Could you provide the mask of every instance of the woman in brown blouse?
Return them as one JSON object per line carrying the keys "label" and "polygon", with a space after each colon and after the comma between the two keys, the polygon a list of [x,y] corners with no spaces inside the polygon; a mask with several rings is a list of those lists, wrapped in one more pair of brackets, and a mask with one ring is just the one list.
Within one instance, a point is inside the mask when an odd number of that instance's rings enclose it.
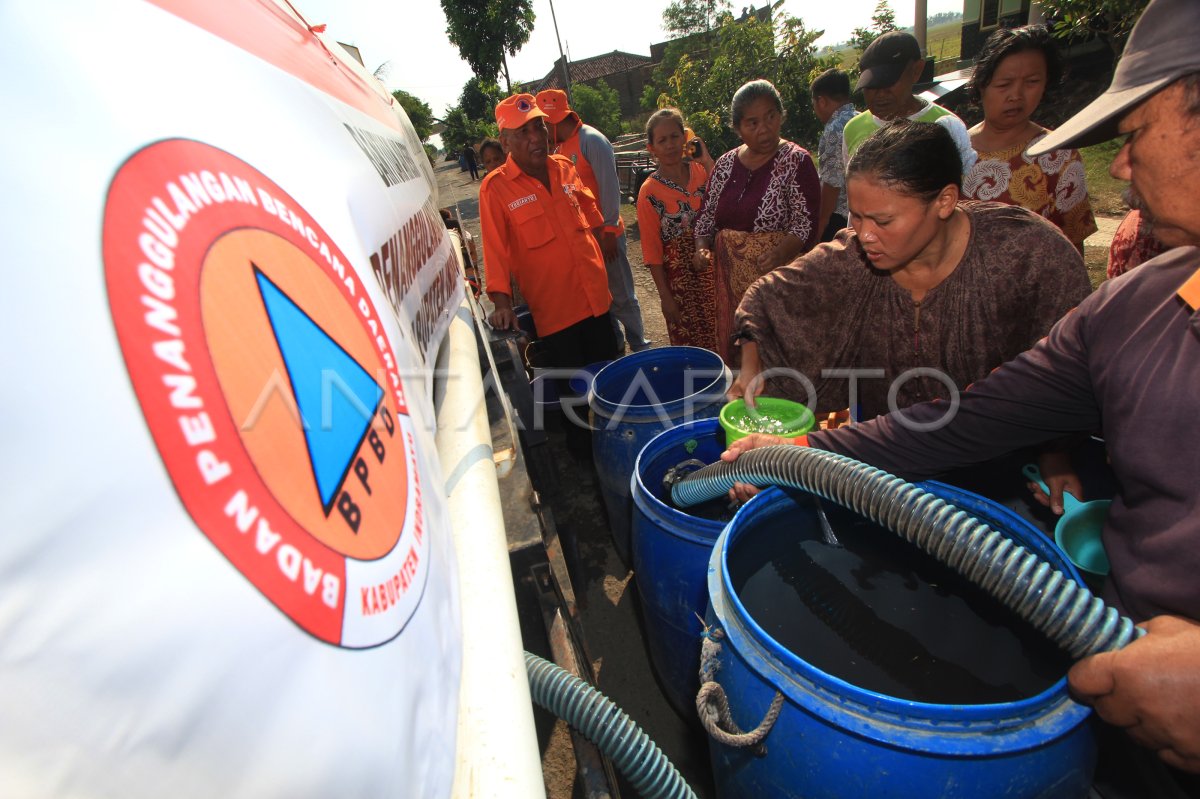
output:
{"label": "woman in brown blouse", "polygon": [[742,351],[742,370],[730,394],[754,396],[764,390],[759,375],[766,378],[765,393],[803,401],[819,414],[850,408],[855,418],[866,419],[928,399],[952,397],[951,385],[959,391],[1031,346],[1091,290],[1081,255],[1059,229],[1022,207],[960,201],[961,162],[953,140],[944,129],[934,124],[901,122],[879,131],[859,148],[846,169],[851,227],[807,254],[757,280],[746,292],[734,320]]}

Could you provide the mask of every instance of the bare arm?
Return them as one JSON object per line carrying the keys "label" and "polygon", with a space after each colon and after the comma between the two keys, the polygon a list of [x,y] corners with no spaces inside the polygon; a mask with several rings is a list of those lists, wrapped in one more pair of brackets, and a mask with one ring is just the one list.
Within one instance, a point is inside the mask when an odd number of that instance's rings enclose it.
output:
{"label": "bare arm", "polygon": [[698,236],[694,238],[695,246],[695,253],[693,257],[693,268],[697,271],[703,271],[712,268],[712,237],[706,236]]}
{"label": "bare arm", "polygon": [[837,205],[841,192],[841,188],[821,182],[820,209],[817,227],[818,239],[822,236]]}
{"label": "bare arm", "polygon": [[706,143],[698,137],[692,140],[700,142],[700,156],[694,159],[702,165],[707,174],[711,174],[715,165],[715,161],[707,149]]}
{"label": "bare arm", "polygon": [[728,392],[729,399],[743,398],[749,406],[754,407],[756,399],[763,389],[763,381],[758,378],[762,370],[757,343],[749,340],[742,340],[740,344],[741,354],[741,368],[736,379]]}
{"label": "bare arm", "polygon": [[682,323],[681,311],[672,293],[667,279],[665,267],[661,264],[653,263],[645,264],[650,270],[657,289],[660,300],[660,305],[665,319],[669,325],[678,325]]}
{"label": "bare arm", "polygon": [[763,254],[760,260],[760,269],[765,272],[789,263],[806,249],[806,242],[794,234],[788,232],[775,247]]}

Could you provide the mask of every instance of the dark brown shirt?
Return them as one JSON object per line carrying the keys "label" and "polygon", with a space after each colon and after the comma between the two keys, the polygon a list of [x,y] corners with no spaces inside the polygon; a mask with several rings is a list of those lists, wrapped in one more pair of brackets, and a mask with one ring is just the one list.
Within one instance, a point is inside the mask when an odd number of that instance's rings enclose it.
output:
{"label": "dark brown shirt", "polygon": [[[920,433],[890,415],[859,426],[810,435],[810,445],[845,454],[906,478],[920,479],[1078,431],[1102,430],[1120,488],[1104,525],[1103,542],[1112,567],[1105,596],[1138,622],[1166,612],[1200,621],[1200,427],[1197,423],[1200,380],[1200,248],[1182,247],[1161,255],[1129,273],[1104,284],[1030,350],[965,391],[957,412],[948,423]],[[905,410],[911,421],[930,424],[946,416],[947,403],[927,403]]]}
{"label": "dark brown shirt", "polygon": [[[926,400],[950,397],[951,388],[935,374],[900,377],[914,369],[938,370],[960,391],[1040,340],[1056,321],[1091,292],[1081,255],[1057,228],[1023,208],[990,203],[963,202],[971,227],[968,244],[959,265],[918,303],[885,272],[874,268],[862,253],[853,229],[842,230],[834,240],[759,279],[746,293],[735,316],[735,332],[758,343],[764,369],[787,368],[803,374],[816,388],[818,413],[851,407],[848,378],[831,375],[827,369],[874,369],[874,376],[858,378],[855,403],[860,420],[889,412],[889,391],[895,383],[895,407],[901,408]],[[764,393],[809,402],[804,380],[787,376],[771,379]]]}

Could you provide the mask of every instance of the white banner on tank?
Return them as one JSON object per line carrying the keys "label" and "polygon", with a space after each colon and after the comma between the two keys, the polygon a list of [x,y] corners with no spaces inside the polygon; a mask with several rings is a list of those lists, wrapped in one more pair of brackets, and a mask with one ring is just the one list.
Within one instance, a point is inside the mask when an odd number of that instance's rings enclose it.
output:
{"label": "white banner on tank", "polygon": [[417,445],[398,362],[385,335],[381,317],[347,259],[313,218],[269,178],[227,153],[194,141],[170,140],[149,145],[124,163],[109,189],[103,233],[103,253],[113,319],[140,404],[182,501],[205,534],[266,596],[300,626],[322,640],[345,646],[373,646],[395,637],[416,607],[427,576],[428,541],[415,452]]}
{"label": "white banner on tank", "polygon": [[102,5],[0,6],[7,43],[0,51],[9,116],[0,130],[0,179],[10,199],[4,238],[14,271],[0,302],[9,390],[0,394],[5,441],[0,460],[0,675],[9,699],[0,704],[0,796],[446,796],[453,776],[460,651],[457,580],[436,450],[432,399],[418,379],[439,345],[463,289],[437,211],[432,173],[411,127],[382,90],[342,61],[304,24],[269,0],[146,3],[121,0]]}

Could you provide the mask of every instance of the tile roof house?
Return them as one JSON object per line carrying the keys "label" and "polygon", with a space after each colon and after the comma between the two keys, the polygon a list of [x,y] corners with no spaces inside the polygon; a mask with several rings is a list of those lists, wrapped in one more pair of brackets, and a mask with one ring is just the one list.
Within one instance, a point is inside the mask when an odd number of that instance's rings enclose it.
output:
{"label": "tile roof house", "polygon": [[[642,111],[640,104],[643,89],[652,76],[653,69],[663,60],[667,46],[677,39],[650,44],[650,57],[616,50],[605,54],[567,63],[571,84],[583,83],[594,87],[601,80],[618,93],[622,117],[627,119],[638,116]],[[542,79],[523,83],[516,87],[515,91],[533,93],[550,88],[565,88],[561,56]],[[771,5],[767,4],[760,8],[743,8],[736,22],[744,22],[752,16],[766,25],[771,21]],[[696,33],[684,39],[705,37],[708,33]]]}
{"label": "tile roof house", "polygon": [[[576,61],[569,62],[570,79],[573,84],[583,83],[594,87],[601,80],[618,93],[622,117],[633,117],[639,112],[641,95],[645,83],[649,80],[654,64],[650,57],[615,50],[608,53]],[[542,79],[521,84],[517,90],[535,94],[541,90],[564,87],[562,60],[561,56]]]}

